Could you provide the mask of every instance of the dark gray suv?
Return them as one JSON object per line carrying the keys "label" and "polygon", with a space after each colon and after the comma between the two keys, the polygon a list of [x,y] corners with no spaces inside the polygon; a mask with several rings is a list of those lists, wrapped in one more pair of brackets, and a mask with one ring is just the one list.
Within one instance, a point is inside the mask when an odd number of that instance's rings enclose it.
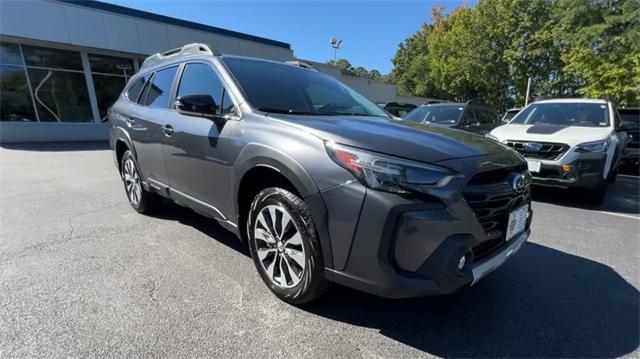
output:
{"label": "dark gray suv", "polygon": [[157,210],[164,197],[212,218],[247,242],[256,267],[265,284],[280,298],[295,305],[311,301],[324,292],[331,281],[383,296],[395,298],[450,293],[473,283],[502,264],[527,241],[532,214],[530,207],[530,175],[521,156],[497,142],[462,131],[392,119],[374,104],[331,77],[306,66],[257,59],[213,54],[205,45],[194,44],[146,59],[138,74],[133,77],[109,113],[111,144],[130,204],[139,213]]}

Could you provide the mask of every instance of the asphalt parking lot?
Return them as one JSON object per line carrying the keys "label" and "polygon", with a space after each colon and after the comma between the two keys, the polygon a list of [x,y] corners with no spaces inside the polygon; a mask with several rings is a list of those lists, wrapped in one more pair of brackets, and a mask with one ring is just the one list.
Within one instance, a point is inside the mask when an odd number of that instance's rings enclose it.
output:
{"label": "asphalt parking lot", "polygon": [[592,357],[637,356],[640,336],[640,183],[637,177],[620,176],[602,206],[593,206],[576,194],[563,191],[534,189],[534,218],[531,241],[510,262],[475,286],[449,296],[403,300],[387,300],[339,287],[318,302],[300,309],[277,300],[261,282],[243,245],[216,223],[175,205],[166,205],[165,212],[152,218],[135,213],[128,205],[109,151],[99,144],[0,148],[0,357],[350,357],[532,357]]}

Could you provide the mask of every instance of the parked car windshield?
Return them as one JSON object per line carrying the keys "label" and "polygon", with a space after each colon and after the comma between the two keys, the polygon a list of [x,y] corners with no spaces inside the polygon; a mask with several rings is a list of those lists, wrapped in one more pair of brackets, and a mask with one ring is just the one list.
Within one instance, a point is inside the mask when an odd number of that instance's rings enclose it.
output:
{"label": "parked car windshield", "polygon": [[457,124],[465,108],[461,106],[423,106],[415,109],[407,114],[403,119],[415,122],[422,123],[454,124]]}
{"label": "parked car windshield", "polygon": [[244,92],[247,100],[253,107],[260,111],[277,113],[311,115],[353,115],[389,117],[385,112],[376,105],[332,77],[314,70],[287,64],[243,58],[236,58],[231,57],[222,59]]}
{"label": "parked car windshield", "polygon": [[521,110],[508,110],[504,115],[502,119],[503,122],[507,122],[514,118],[519,112]]}
{"label": "parked car windshield", "polygon": [[606,104],[594,103],[561,103],[543,103],[533,104],[521,111],[510,123],[513,124],[523,124],[528,125],[545,124],[563,126],[603,127],[609,126],[609,118]]}

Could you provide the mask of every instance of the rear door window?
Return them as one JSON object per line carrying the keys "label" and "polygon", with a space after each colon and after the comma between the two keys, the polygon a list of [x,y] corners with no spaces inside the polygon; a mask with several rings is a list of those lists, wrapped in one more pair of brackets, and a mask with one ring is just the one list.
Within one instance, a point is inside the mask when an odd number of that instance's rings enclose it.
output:
{"label": "rear door window", "polygon": [[496,122],[496,120],[497,116],[496,116],[490,111],[483,109],[476,109],[477,119],[481,124],[490,124]]}
{"label": "rear door window", "polygon": [[171,92],[172,86],[178,67],[174,65],[174,67],[167,68],[156,72],[146,90],[146,98],[144,104],[152,107],[163,108],[169,108],[170,106]]}
{"label": "rear door window", "polygon": [[477,121],[476,116],[476,110],[471,108],[467,108],[464,112],[462,119],[462,124],[465,125],[470,125],[476,122]]}

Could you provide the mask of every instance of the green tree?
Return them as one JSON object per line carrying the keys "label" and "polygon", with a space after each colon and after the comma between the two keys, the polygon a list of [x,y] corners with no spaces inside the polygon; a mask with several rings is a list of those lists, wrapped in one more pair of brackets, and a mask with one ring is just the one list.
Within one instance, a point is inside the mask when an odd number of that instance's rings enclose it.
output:
{"label": "green tree", "polygon": [[336,66],[340,71],[341,73],[345,75],[349,75],[353,76],[353,70],[354,70],[351,64],[348,60],[344,59],[339,59],[335,61],[333,60],[328,61],[328,64]]}
{"label": "green tree", "polygon": [[390,82],[390,76],[383,76],[376,68],[370,71],[365,68],[361,66],[354,68],[348,60],[344,59],[339,59],[335,61],[332,60],[328,61],[328,64],[333,65],[339,68],[341,74],[363,78],[377,81]]}
{"label": "green tree", "polygon": [[533,84],[532,98],[576,96],[600,97],[611,96],[626,104],[640,104],[640,2],[636,0],[480,0],[475,7],[459,7],[447,14],[442,7],[432,8],[432,23],[424,26],[400,45],[392,61],[394,66],[391,76],[404,94],[457,100],[480,99],[500,108],[524,104],[527,80],[530,76]]}
{"label": "green tree", "polygon": [[588,2],[572,0],[558,1],[556,9],[559,25],[565,28],[574,28],[575,30],[569,37],[568,51],[562,54],[566,72],[578,78],[580,86],[576,92],[582,96],[598,98],[610,97],[625,105],[640,105],[640,2],[633,0]]}

